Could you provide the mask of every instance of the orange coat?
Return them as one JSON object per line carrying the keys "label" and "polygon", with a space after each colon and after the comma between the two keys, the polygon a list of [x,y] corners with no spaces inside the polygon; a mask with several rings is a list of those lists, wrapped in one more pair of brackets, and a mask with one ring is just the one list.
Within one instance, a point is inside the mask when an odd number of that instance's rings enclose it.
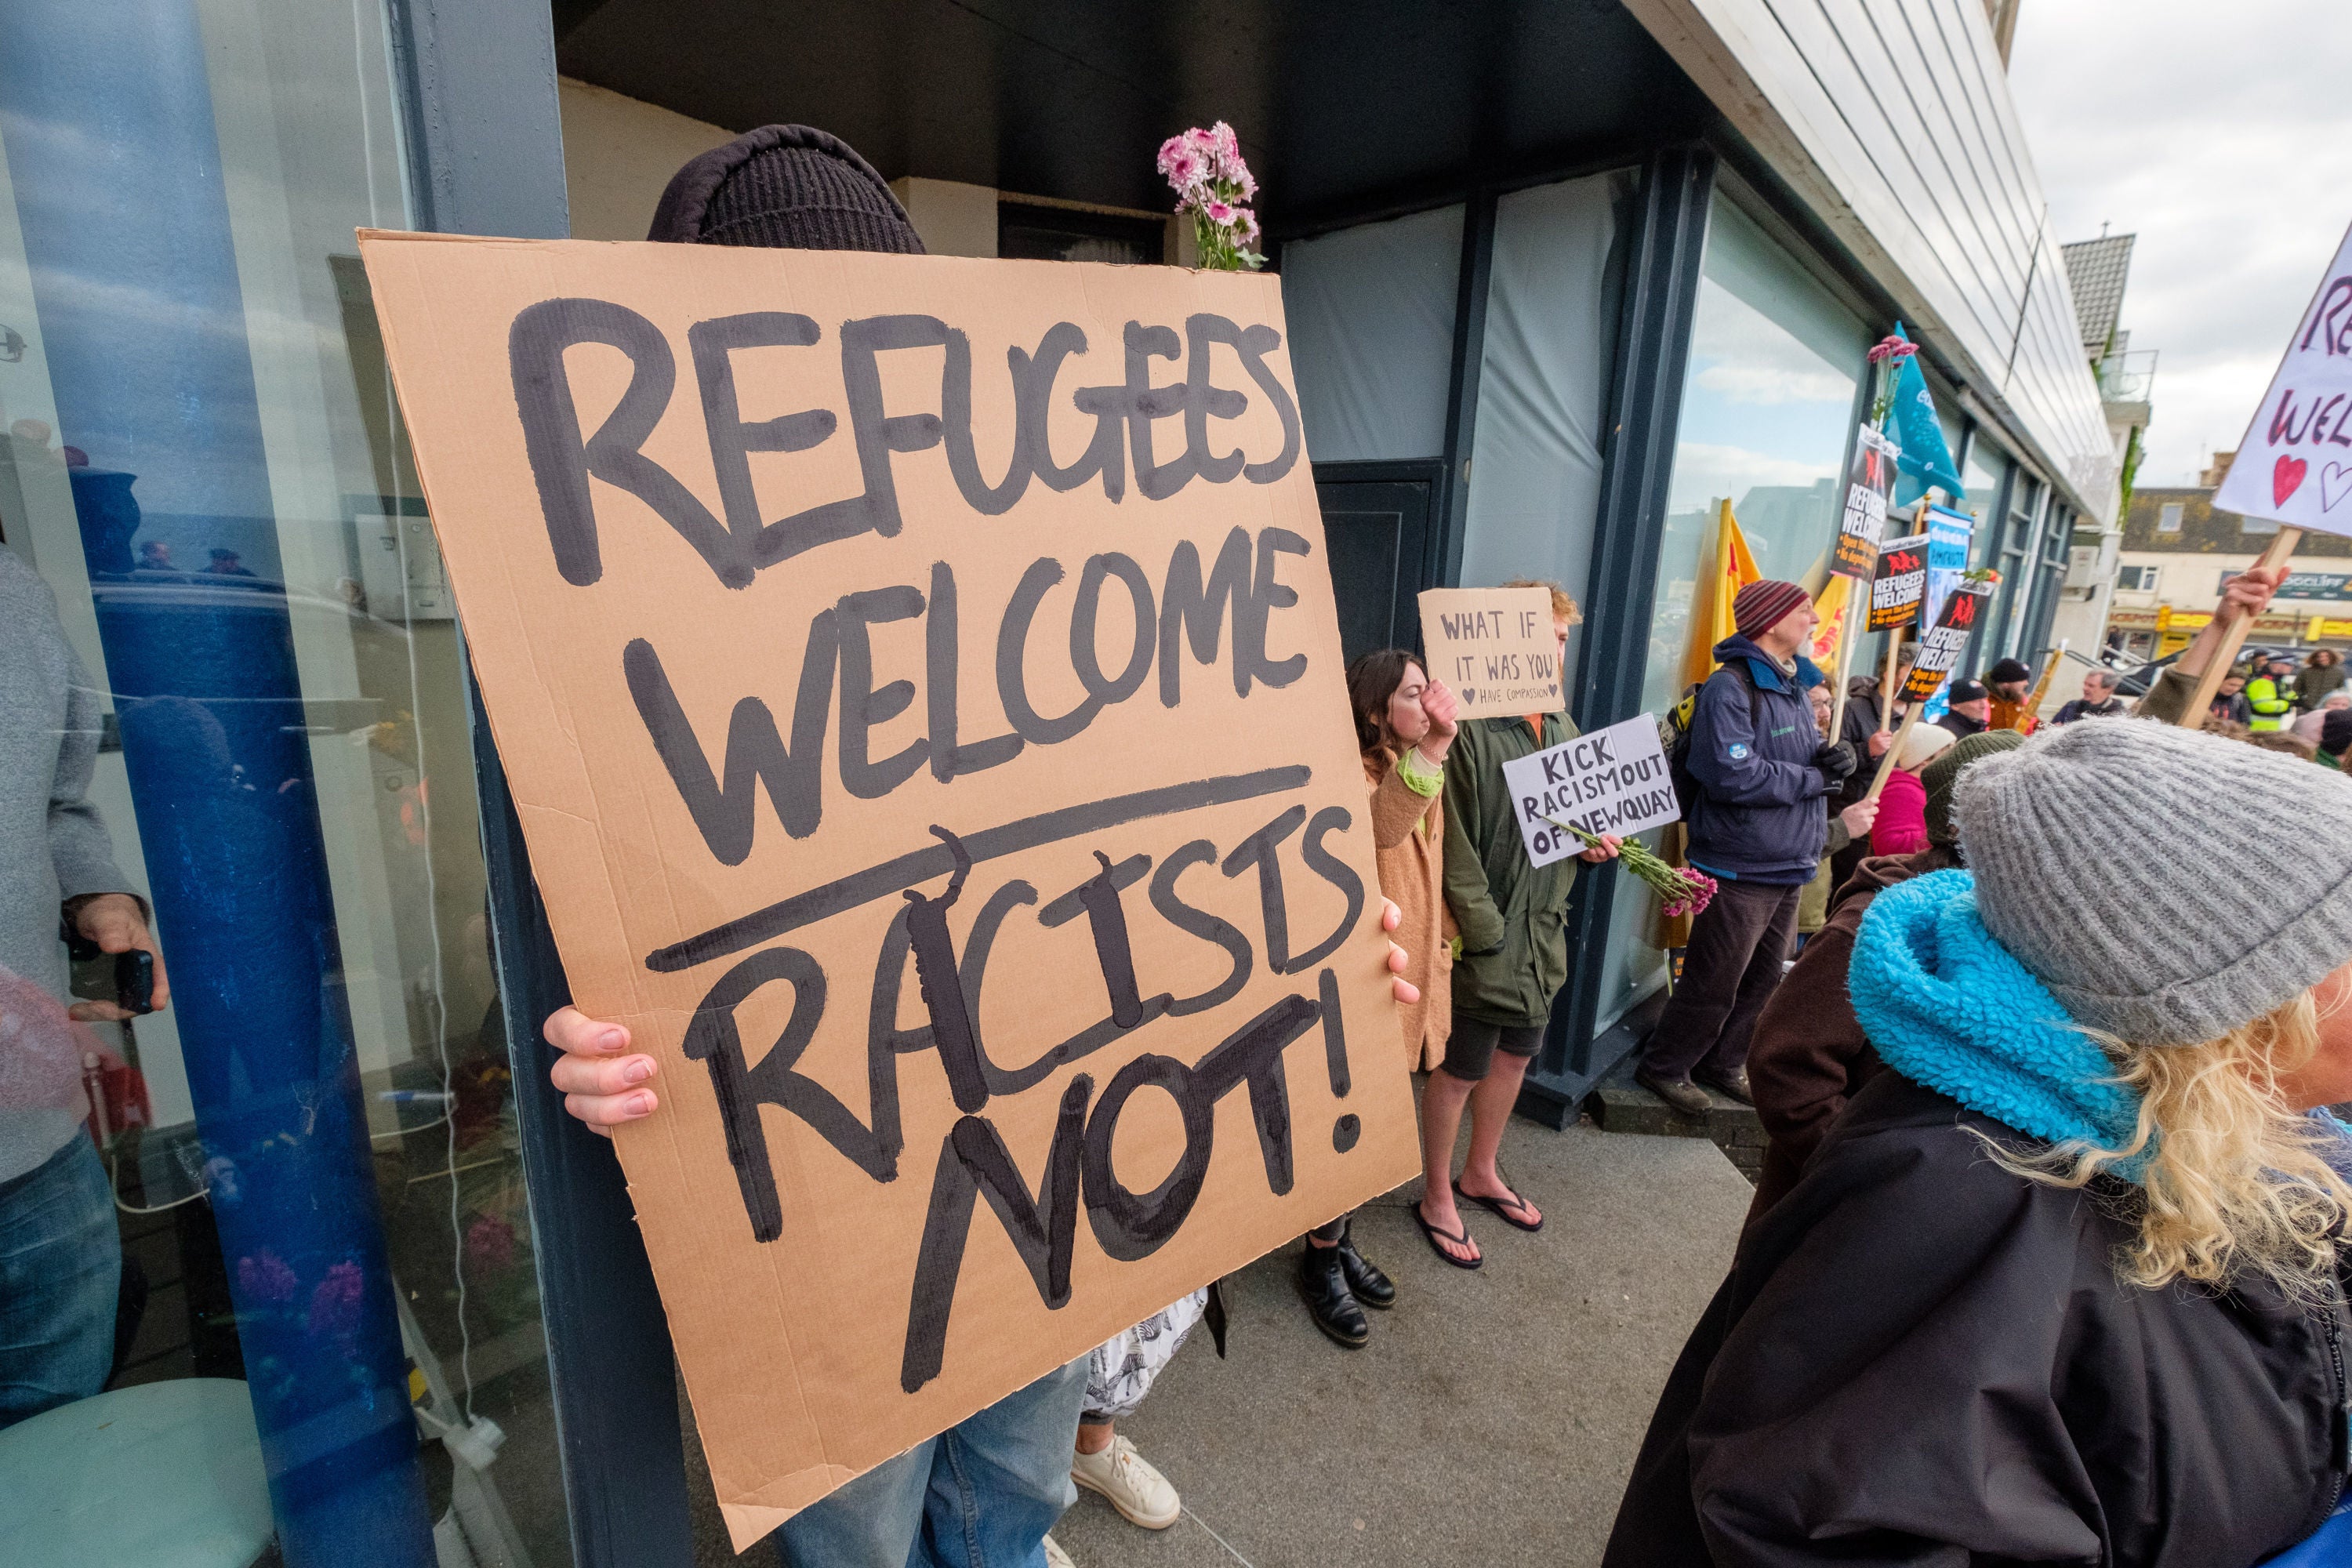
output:
{"label": "orange coat", "polygon": [[1385,759],[1367,756],[1365,763],[1381,891],[1399,906],[1402,920],[1391,938],[1411,955],[1405,977],[1422,991],[1421,1003],[1398,1008],[1407,1064],[1415,1070],[1433,1069],[1442,1060],[1450,1031],[1452,950],[1456,927],[1443,894],[1444,815],[1443,793],[1426,797],[1412,790]]}
{"label": "orange coat", "polygon": [[2040,720],[2026,717],[2021,704],[1996,694],[1991,696],[1987,726],[1990,730],[2016,730],[2031,734],[2040,728]]}

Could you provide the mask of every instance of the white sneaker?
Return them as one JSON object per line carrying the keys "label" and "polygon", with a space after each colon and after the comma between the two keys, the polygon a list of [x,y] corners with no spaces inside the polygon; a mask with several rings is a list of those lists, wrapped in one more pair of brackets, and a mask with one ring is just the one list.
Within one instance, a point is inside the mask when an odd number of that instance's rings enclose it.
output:
{"label": "white sneaker", "polygon": [[1047,1568],[1075,1568],[1074,1563],[1067,1552],[1048,1534],[1043,1538],[1042,1543]]}
{"label": "white sneaker", "polygon": [[1108,1447],[1094,1454],[1075,1454],[1070,1477],[1075,1483],[1104,1496],[1123,1517],[1142,1528],[1164,1530],[1178,1521],[1181,1511],[1181,1498],[1164,1476],[1139,1455],[1131,1440],[1116,1435]]}

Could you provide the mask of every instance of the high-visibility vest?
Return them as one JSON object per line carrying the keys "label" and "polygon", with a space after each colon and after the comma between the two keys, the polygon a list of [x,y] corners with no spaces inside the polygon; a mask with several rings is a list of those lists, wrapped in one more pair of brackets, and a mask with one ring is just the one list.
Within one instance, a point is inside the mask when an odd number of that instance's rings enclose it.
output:
{"label": "high-visibility vest", "polygon": [[2249,682],[2243,691],[2252,714],[2248,728],[2251,732],[2273,732],[2283,731],[2292,709],[2292,702],[2273,678],[2264,674]]}

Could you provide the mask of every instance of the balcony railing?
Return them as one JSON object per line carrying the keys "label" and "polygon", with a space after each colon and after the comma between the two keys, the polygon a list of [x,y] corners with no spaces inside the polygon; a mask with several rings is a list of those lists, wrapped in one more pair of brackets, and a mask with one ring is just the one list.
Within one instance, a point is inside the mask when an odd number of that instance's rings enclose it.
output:
{"label": "balcony railing", "polygon": [[2150,401],[2158,350],[2143,350],[2112,353],[2094,363],[2094,372],[2104,403],[2142,403]]}

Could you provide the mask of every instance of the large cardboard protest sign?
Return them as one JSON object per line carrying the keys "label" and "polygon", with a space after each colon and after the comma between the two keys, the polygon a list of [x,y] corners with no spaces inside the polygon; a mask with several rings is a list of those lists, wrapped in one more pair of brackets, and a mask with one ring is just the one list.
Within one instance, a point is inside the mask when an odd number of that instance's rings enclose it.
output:
{"label": "large cardboard protest sign", "polygon": [[2352,534],[2352,232],[2347,232],[2288,343],[2284,355],[2213,500],[2213,507],[2307,530]]}
{"label": "large cardboard protest sign", "polygon": [[1886,520],[1892,490],[1896,479],[1899,447],[1867,422],[1860,426],[1849,470],[1839,530],[1832,554],[1830,571],[1835,574],[1866,580],[1871,578]]}
{"label": "large cardboard protest sign", "polygon": [[1628,836],[1679,820],[1679,811],[1654,716],[1642,715],[1503,764],[1504,779],[1531,864],[1544,866],[1584,850],[1585,842],[1559,825],[1567,823],[1593,835]]}
{"label": "large cardboard protest sign", "polygon": [[1417,1170],[1412,1104],[1387,979],[1362,773],[1344,696],[1334,606],[1274,278],[1044,262],[374,235],[361,247],[475,668],[576,1000],[660,1058],[660,1110],[617,1139],[722,1509],[739,1548],[853,1477]]}
{"label": "large cardboard protest sign", "polygon": [[1451,687],[1459,700],[1462,719],[1516,716],[1560,710],[1566,705],[1549,588],[1426,589],[1417,598],[1429,674]]}

